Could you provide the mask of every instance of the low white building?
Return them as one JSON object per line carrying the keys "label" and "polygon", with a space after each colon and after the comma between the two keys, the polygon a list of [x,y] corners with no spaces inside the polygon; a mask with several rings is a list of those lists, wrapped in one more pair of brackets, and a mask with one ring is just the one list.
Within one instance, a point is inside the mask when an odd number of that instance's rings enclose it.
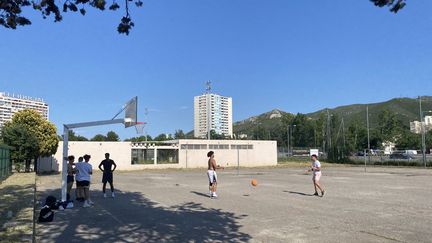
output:
{"label": "low white building", "polygon": [[[69,155],[74,155],[76,159],[85,154],[91,155],[90,162],[95,170],[104,157],[104,153],[110,153],[112,158],[116,163],[119,170],[165,169],[166,168],[206,168],[208,160],[207,156],[207,152],[211,150],[215,152],[215,158],[218,164],[227,167],[248,167],[271,166],[277,165],[277,141],[247,140],[181,140],[175,140],[162,143],[150,142],[143,143],[123,142],[69,142]],[[52,157],[40,159],[38,168],[39,172],[50,171],[61,171],[62,148],[63,144],[61,141],[57,153]]]}

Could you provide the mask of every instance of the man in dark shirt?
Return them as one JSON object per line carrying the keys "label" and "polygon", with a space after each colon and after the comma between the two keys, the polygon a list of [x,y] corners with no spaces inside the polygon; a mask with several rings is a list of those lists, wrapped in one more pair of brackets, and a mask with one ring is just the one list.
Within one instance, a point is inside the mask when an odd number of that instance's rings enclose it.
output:
{"label": "man in dark shirt", "polygon": [[[105,199],[106,197],[106,183],[109,182],[112,194],[111,194],[114,199],[115,195],[114,193],[113,178],[113,172],[116,168],[117,166],[114,161],[110,159],[110,154],[106,152],[105,157],[106,159],[102,161],[98,167],[103,173],[102,181],[103,185],[103,192]],[[112,166],[114,166],[113,170],[112,167]]]}

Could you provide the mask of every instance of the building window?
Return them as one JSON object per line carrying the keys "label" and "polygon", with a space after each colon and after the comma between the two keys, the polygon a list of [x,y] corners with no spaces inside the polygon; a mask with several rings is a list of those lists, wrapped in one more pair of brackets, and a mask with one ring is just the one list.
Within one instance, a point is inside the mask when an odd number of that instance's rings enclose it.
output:
{"label": "building window", "polygon": [[229,145],[227,144],[211,144],[210,146],[209,144],[209,149],[217,149],[221,150],[225,149],[229,149]]}
{"label": "building window", "polygon": [[155,156],[154,149],[132,149],[132,164],[154,164],[154,158]]}
{"label": "building window", "polygon": [[178,164],[178,149],[157,149],[157,164]]}
{"label": "building window", "polygon": [[242,150],[253,149],[253,145],[231,145],[231,149],[237,149]]}
{"label": "building window", "polygon": [[194,150],[207,149],[207,144],[182,144],[181,147],[181,149]]}

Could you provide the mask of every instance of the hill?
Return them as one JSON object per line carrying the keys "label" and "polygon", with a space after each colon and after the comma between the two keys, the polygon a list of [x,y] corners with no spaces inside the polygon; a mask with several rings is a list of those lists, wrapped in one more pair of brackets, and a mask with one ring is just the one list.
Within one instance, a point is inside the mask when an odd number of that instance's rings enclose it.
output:
{"label": "hill", "polygon": [[[397,119],[401,121],[404,126],[409,127],[409,122],[416,120],[420,120],[419,115],[419,104],[418,99],[408,98],[396,98],[391,100],[379,103],[365,104],[356,104],[337,107],[329,110],[330,114],[335,114],[339,117],[343,117],[347,125],[357,121],[359,124],[366,125],[366,107],[369,106],[369,116],[371,128],[376,127],[378,122],[378,118],[382,111],[387,110],[393,111],[396,115]],[[432,110],[432,96],[422,97],[422,111],[428,111]],[[322,114],[327,114],[327,108],[319,111],[307,114],[305,114],[313,119],[317,119]]]}
{"label": "hill", "polygon": [[[385,102],[366,104],[357,104],[349,105],[328,109],[323,109],[312,113],[304,114],[311,119],[318,119],[320,115],[326,115],[328,110],[330,114],[334,114],[339,117],[343,117],[346,125],[356,122],[362,125],[366,125],[366,107],[369,106],[369,116],[371,129],[378,125],[378,118],[382,111],[387,110],[395,112],[397,119],[401,121],[404,126],[409,127],[409,122],[416,120],[419,120],[419,104],[418,99],[410,98],[395,98]],[[251,135],[256,127],[260,126],[266,130],[270,131],[273,129],[282,125],[283,117],[284,115],[291,114],[277,109],[272,110],[272,111],[240,121],[234,123],[234,127],[233,129],[235,134],[244,134]],[[432,96],[423,96],[422,101],[423,111],[432,111]]]}

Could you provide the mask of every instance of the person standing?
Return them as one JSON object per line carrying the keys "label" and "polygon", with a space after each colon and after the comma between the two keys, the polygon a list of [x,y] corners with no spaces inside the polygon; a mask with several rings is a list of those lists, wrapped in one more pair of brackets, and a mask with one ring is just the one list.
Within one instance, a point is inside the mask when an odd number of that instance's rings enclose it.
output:
{"label": "person standing", "polygon": [[71,197],[71,192],[73,185],[74,181],[74,177],[75,171],[73,165],[74,167],[74,162],[75,158],[72,154],[71,156],[68,156],[68,160],[67,175],[67,201],[70,201]]}
{"label": "person standing", "polygon": [[89,207],[93,204],[94,204],[90,199],[90,190],[89,190],[92,172],[92,166],[89,162],[91,156],[87,154],[83,156],[85,162],[76,164],[77,175],[76,176],[77,186],[82,187],[83,189],[84,195],[84,199],[85,199],[83,207]]}
{"label": "person standing", "polygon": [[224,169],[224,167],[222,167],[219,165],[217,165],[216,161],[214,158],[214,153],[213,151],[209,151],[207,154],[208,159],[209,157],[208,164],[208,169],[207,173],[209,181],[210,198],[216,198],[218,197],[216,193],[217,187],[217,175],[216,170],[219,169]]}
{"label": "person standing", "polygon": [[321,191],[321,197],[324,196],[325,192],[324,188],[323,187],[320,183],[321,173],[321,165],[317,158],[317,155],[313,154],[311,157],[312,162],[311,167],[308,171],[310,172],[311,171],[313,172],[313,176],[312,178],[314,186],[315,191],[314,195],[318,197],[318,193],[317,188]]}
{"label": "person standing", "polygon": [[[110,154],[106,152],[105,156],[105,160],[101,161],[101,162],[98,167],[103,173],[102,179],[103,187],[103,195],[105,199],[106,197],[106,187],[107,181],[110,185],[111,191],[111,195],[114,199],[115,195],[114,193],[113,178],[113,173],[115,170],[117,166],[115,162],[111,159],[110,158]],[[114,167],[114,168],[111,167],[115,166]]]}
{"label": "person standing", "polygon": [[[84,201],[84,192],[82,187],[78,185],[77,180],[76,183],[76,191],[75,189],[76,195],[76,200],[82,202]],[[75,164],[75,166],[80,163],[83,163],[84,160],[83,157],[79,157],[78,159],[78,163]],[[80,172],[76,170],[77,169],[75,167],[75,175],[76,175]]]}

